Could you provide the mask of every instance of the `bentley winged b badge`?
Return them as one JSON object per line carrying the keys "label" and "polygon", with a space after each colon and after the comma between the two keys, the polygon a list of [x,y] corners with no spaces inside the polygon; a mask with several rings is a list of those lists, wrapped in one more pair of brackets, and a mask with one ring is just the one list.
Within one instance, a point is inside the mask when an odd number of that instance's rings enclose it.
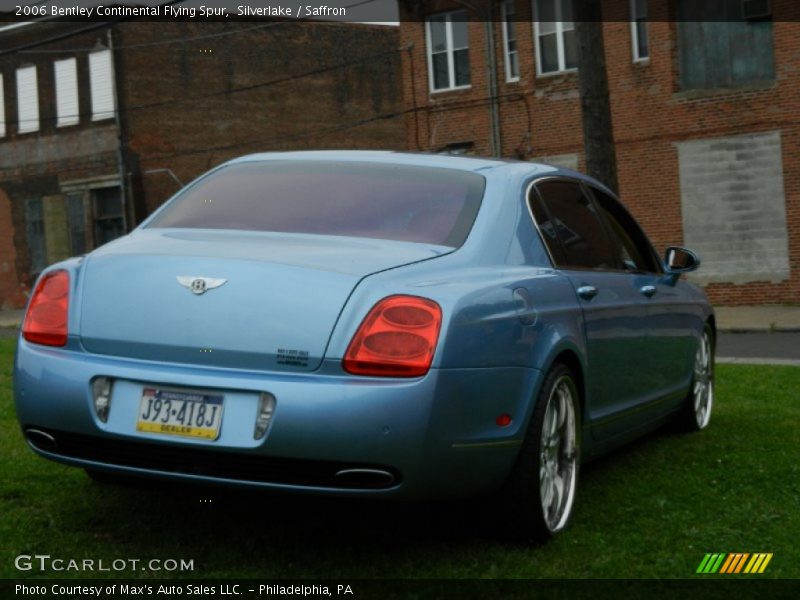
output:
{"label": "bentley winged b badge", "polygon": [[203,295],[206,291],[220,287],[227,282],[227,279],[190,276],[177,276],[176,278],[180,285],[184,286],[196,295]]}

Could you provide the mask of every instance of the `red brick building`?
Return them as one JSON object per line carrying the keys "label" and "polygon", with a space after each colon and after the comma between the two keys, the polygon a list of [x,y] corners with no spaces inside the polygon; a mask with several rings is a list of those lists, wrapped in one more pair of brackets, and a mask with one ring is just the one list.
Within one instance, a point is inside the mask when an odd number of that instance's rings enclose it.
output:
{"label": "red brick building", "polygon": [[21,306],[37,274],[49,263],[86,252],[130,230],[184,184],[226,159],[253,152],[294,149],[349,148],[404,149],[401,100],[399,47],[397,27],[318,22],[122,22],[112,26],[103,23],[46,21],[0,27],[0,308]]}
{"label": "red brick building", "polygon": [[[704,284],[713,302],[721,303],[796,303],[800,297],[800,121],[800,27],[796,0],[728,0],[718,3],[699,3],[694,0],[602,0],[603,30],[620,193],[659,249],[672,244],[685,244],[701,253],[704,263],[694,280]],[[476,2],[441,0],[401,0],[401,44],[414,47],[403,55],[403,82],[406,112],[406,137],[409,148],[430,151],[466,152],[548,162],[579,169],[585,168],[574,28],[569,0],[516,0]]]}

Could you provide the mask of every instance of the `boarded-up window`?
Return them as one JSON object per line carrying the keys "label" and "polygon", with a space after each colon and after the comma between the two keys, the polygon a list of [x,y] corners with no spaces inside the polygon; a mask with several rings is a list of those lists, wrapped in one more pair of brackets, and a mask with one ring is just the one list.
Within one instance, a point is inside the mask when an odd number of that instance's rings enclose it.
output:
{"label": "boarded-up window", "polygon": [[769,18],[751,19],[745,20],[742,0],[718,0],[714,2],[698,2],[694,0],[679,0],[679,44],[681,85],[683,89],[694,89],[727,87],[751,84],[774,79],[773,24]]}
{"label": "boarded-up window", "polygon": [[39,108],[37,78],[37,70],[35,66],[28,66],[16,70],[17,103],[18,111],[18,133],[24,133],[39,131]]}
{"label": "boarded-up window", "polygon": [[54,66],[56,93],[57,126],[60,127],[77,124],[79,120],[78,90],[77,73],[77,64],[76,59],[71,58],[63,60],[55,61]]}
{"label": "boarded-up window", "polygon": [[780,281],[789,277],[787,225],[783,178],[780,131],[690,141],[677,144],[679,164],[684,240],[686,246],[698,252],[702,260],[701,268],[693,277],[699,281],[743,283],[751,281]]}
{"label": "boarded-up window", "polygon": [[66,197],[63,193],[42,197],[46,255],[47,264],[52,264],[64,260],[70,256],[70,246],[67,222],[67,212]]}
{"label": "boarded-up window", "polygon": [[30,273],[37,276],[46,266],[46,249],[44,233],[44,223],[42,202],[41,198],[29,198],[26,203],[26,230],[30,260]]}
{"label": "boarded-up window", "polygon": [[3,77],[0,73],[0,137],[6,136],[5,106],[4,97],[4,92]]}
{"label": "boarded-up window", "polygon": [[112,55],[110,49],[89,53],[89,66],[92,112],[92,120],[96,121],[114,117],[114,89]]}

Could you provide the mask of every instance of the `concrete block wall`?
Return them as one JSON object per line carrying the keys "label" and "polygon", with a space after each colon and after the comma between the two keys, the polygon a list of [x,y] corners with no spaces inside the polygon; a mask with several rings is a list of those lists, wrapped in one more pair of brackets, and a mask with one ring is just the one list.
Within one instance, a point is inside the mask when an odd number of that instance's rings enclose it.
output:
{"label": "concrete block wall", "polygon": [[677,144],[679,159],[684,237],[686,243],[702,257],[703,267],[693,278],[699,282],[729,282],[741,284],[757,281],[781,282],[789,279],[788,242],[780,132],[763,133],[688,141]]}

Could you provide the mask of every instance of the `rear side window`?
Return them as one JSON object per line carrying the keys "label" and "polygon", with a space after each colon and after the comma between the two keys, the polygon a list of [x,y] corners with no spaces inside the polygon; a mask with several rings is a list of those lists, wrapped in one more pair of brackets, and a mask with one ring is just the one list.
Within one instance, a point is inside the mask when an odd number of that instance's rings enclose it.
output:
{"label": "rear side window", "polygon": [[583,191],[580,185],[567,181],[554,180],[542,182],[536,185],[540,197],[533,193],[530,200],[533,213],[550,253],[558,267],[570,269],[618,269],[618,264],[611,243],[593,204]]}
{"label": "rear side window", "polygon": [[466,239],[479,209],[485,186],[485,178],[474,173],[449,169],[387,164],[320,161],[264,161],[233,164],[210,174],[179,194],[147,227],[154,228],[200,228],[246,230],[360,237],[425,243],[457,247]]}

